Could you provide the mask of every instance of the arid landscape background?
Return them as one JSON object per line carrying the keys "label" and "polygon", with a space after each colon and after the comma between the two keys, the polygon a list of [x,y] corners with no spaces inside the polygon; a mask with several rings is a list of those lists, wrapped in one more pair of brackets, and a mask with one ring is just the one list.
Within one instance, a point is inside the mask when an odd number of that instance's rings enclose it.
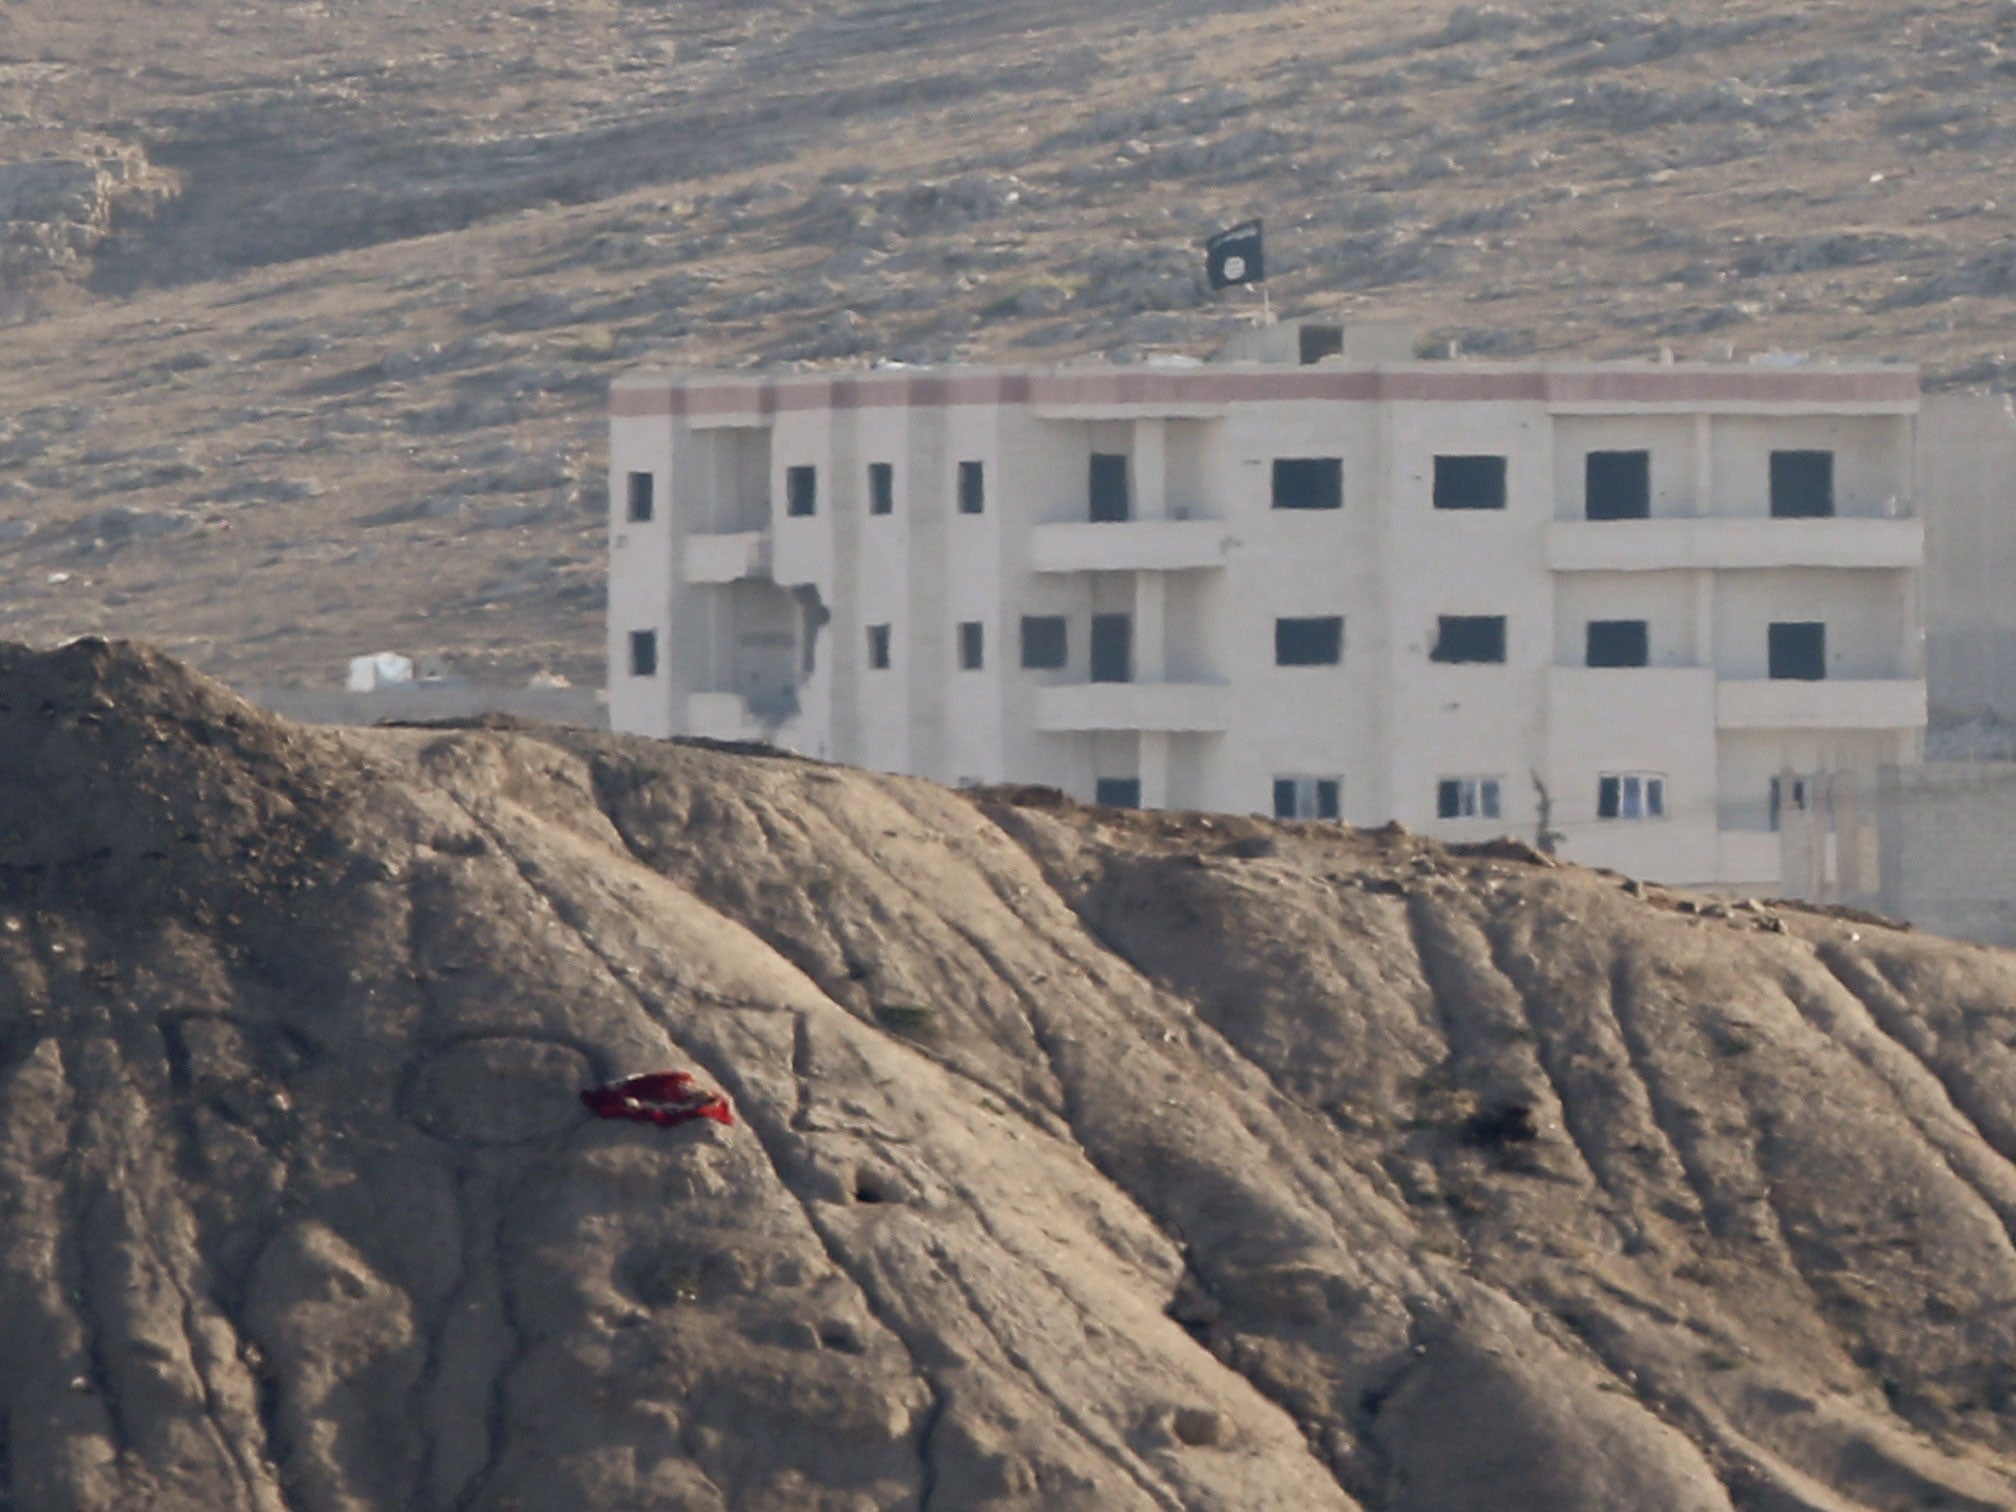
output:
{"label": "arid landscape background", "polygon": [[1509,5],[943,0],[715,5],[638,0],[373,0],[296,4],[190,0],[9,0],[0,18],[0,613],[12,634],[43,641],[96,630],[144,636],[235,681],[332,683],[355,651],[439,652],[477,678],[601,677],[601,417],[607,380],[627,365],[1066,359],[1208,349],[1254,302],[1203,290],[1196,241],[1232,218],[1267,216],[1276,310],[1411,316],[1427,352],[1614,356],[1780,349],[1915,358],[1938,384],[2008,384],[2016,278],[2016,4],[1835,0]]}

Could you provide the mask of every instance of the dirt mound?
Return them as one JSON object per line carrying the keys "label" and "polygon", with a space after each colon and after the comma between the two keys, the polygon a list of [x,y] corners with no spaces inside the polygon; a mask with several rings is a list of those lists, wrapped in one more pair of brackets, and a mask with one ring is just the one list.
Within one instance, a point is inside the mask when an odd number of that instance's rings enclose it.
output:
{"label": "dirt mound", "polygon": [[[1701,904],[1501,847],[1459,854],[1399,833],[1089,810],[1040,792],[967,794],[795,760],[541,729],[301,731],[144,650],[89,642],[0,659],[0,1505],[15,1508],[681,1508],[1999,1508],[2016,1505],[2016,1075],[2016,958],[1848,919]],[[598,1121],[576,1095],[597,1080],[684,1067],[733,1100],[735,1124]]]}

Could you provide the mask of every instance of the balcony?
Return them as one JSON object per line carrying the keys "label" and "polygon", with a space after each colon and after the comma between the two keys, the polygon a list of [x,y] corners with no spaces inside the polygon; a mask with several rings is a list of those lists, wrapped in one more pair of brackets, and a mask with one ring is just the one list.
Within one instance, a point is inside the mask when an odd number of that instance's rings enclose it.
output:
{"label": "balcony", "polygon": [[1834,568],[1916,569],[1924,561],[1924,532],[1921,520],[1842,517],[1796,519],[1691,517],[1641,520],[1556,522],[1548,526],[1544,551],[1551,571],[1649,571],[1681,569]]}
{"label": "balcony", "polygon": [[1177,571],[1223,567],[1230,542],[1227,524],[1217,520],[1138,519],[1125,521],[1056,523],[1036,526],[1031,533],[1031,565],[1036,572],[1067,573],[1098,571]]}
{"label": "balcony", "polygon": [[684,581],[689,584],[722,584],[749,578],[764,578],[770,575],[771,547],[769,531],[758,530],[733,533],[687,535],[683,542]]}
{"label": "balcony", "polygon": [[1924,726],[1927,716],[1926,684],[1921,680],[1893,679],[1789,680],[1791,679],[1720,681],[1716,689],[1716,725],[1721,730],[1850,729],[1906,729]]}
{"label": "balcony", "polygon": [[1549,718],[1564,732],[1631,722],[1649,728],[1706,729],[1716,683],[1712,669],[1692,666],[1670,667],[1593,668],[1578,666],[1554,666],[1546,670]]}
{"label": "balcony", "polygon": [[1194,732],[1223,732],[1229,725],[1230,689],[1222,684],[1171,682],[1103,682],[1048,686],[1037,689],[1036,729],[1052,733],[1105,731]]}

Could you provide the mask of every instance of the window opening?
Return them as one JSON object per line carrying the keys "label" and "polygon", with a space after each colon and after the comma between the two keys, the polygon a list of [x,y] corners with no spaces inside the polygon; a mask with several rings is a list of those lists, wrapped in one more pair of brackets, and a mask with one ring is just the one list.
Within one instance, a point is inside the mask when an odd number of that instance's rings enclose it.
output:
{"label": "window opening", "polygon": [[1768,674],[1771,679],[1824,680],[1826,673],[1825,622],[1775,622],[1768,626]]}
{"label": "window opening", "polygon": [[1068,658],[1067,623],[1064,616],[1024,616],[1021,620],[1021,666],[1026,669],[1060,669],[1066,666]]}
{"label": "window opening", "polygon": [[1095,787],[1095,802],[1102,806],[1120,808],[1141,808],[1141,782],[1137,777],[1117,778],[1096,778]]}
{"label": "window opening", "polygon": [[1280,666],[1334,665],[1341,661],[1344,633],[1344,620],[1338,616],[1325,617],[1277,618],[1275,634],[1276,664]]}
{"label": "window opening", "polygon": [[1657,773],[1609,773],[1600,775],[1597,812],[1598,819],[1657,819],[1665,817],[1665,776]]}
{"label": "window opening", "polygon": [[958,627],[958,638],[960,667],[964,670],[982,670],[984,648],[983,627],[981,622],[961,622]]}
{"label": "window opening", "polygon": [[1587,519],[1597,521],[1649,518],[1650,495],[1649,452],[1638,451],[1594,451],[1585,455],[1585,514]]}
{"label": "window opening", "polygon": [[1342,354],[1344,330],[1340,325],[1305,324],[1298,328],[1298,359],[1300,365],[1314,365],[1329,356]]}
{"label": "window opening", "polygon": [[1494,776],[1463,776],[1439,779],[1437,786],[1437,817],[1443,819],[1487,818],[1494,819],[1501,817],[1501,779]]}
{"label": "window opening", "polygon": [[867,626],[868,660],[871,669],[884,670],[890,668],[891,648],[891,626],[886,623]]}
{"label": "window opening", "polygon": [[1340,817],[1341,779],[1309,776],[1285,776],[1275,778],[1273,784],[1274,816],[1281,819],[1312,819],[1335,820]]}
{"label": "window opening", "polygon": [[1591,668],[1643,667],[1649,664],[1649,626],[1645,620],[1587,621],[1585,664]]}
{"label": "window opening", "polygon": [[658,668],[657,638],[655,630],[640,630],[629,633],[629,658],[631,675],[637,677],[655,677]]}
{"label": "window opening", "polygon": [[1128,456],[1121,454],[1093,453],[1090,458],[1089,473],[1089,519],[1095,522],[1118,522],[1130,519],[1131,509]]}
{"label": "window opening", "polygon": [[1770,511],[1772,517],[1789,518],[1831,517],[1835,513],[1832,452],[1823,450],[1785,450],[1771,452],[1769,460]]}
{"label": "window opening", "polygon": [[985,484],[983,463],[976,460],[958,462],[957,487],[958,511],[963,514],[977,515],[983,513],[985,500]]}
{"label": "window opening", "polygon": [[1503,510],[1506,506],[1506,458],[1501,455],[1439,455],[1434,458],[1433,504],[1437,510]]}
{"label": "window opening", "polygon": [[1809,794],[1807,778],[1774,776],[1770,779],[1769,798],[1770,828],[1775,831],[1780,828],[1782,815],[1787,812],[1805,812],[1809,807]]}
{"label": "window opening", "polygon": [[886,462],[868,463],[867,473],[869,500],[869,514],[874,515],[890,515],[893,511],[893,465]]}
{"label": "window opening", "polygon": [[654,514],[654,475],[647,471],[633,471],[628,474],[627,485],[627,515],[630,522],[650,522]]}
{"label": "window opening", "polygon": [[1132,623],[1130,614],[1094,614],[1091,623],[1090,680],[1094,682],[1131,682]]}
{"label": "window opening", "polygon": [[1272,464],[1272,507],[1278,509],[1335,510],[1342,507],[1342,475],[1340,458],[1276,458]]}
{"label": "window opening", "polygon": [[1502,663],[1506,661],[1506,616],[1448,616],[1439,616],[1436,642],[1430,654],[1432,660],[1447,663]]}
{"label": "window opening", "polygon": [[816,512],[816,469],[809,465],[795,465],[786,469],[786,513],[792,517],[810,517]]}

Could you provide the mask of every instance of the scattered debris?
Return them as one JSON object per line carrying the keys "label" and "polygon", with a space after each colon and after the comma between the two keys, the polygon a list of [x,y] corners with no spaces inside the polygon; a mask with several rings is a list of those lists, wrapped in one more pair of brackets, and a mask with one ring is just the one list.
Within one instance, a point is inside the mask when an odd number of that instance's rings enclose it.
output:
{"label": "scattered debris", "polygon": [[597,1117],[648,1122],[668,1127],[703,1118],[728,1126],[735,1122],[729,1102],[722,1094],[702,1089],[690,1072],[648,1072],[580,1092],[582,1101]]}

